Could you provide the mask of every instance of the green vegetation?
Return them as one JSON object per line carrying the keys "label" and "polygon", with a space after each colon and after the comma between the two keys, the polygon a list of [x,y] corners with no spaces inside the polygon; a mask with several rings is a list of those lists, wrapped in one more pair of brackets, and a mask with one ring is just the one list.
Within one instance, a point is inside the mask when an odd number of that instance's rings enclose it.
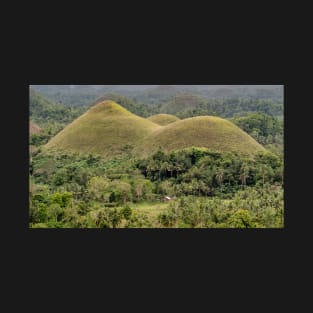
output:
{"label": "green vegetation", "polygon": [[268,99],[261,99],[234,97],[236,98],[207,99],[203,99],[201,103],[200,101],[194,108],[189,108],[175,112],[172,112],[176,115],[181,118],[185,118],[194,116],[209,115],[213,115],[222,117],[226,118],[230,118],[236,116],[240,116],[249,113],[258,112],[263,113],[274,116],[281,115],[283,114],[283,102],[279,102]]}
{"label": "green vegetation", "polygon": [[[186,110],[190,110],[198,108],[203,102],[203,99],[200,97],[192,94],[184,93],[179,93],[172,97],[169,101],[164,103],[161,107],[161,111],[164,112],[171,114],[177,114],[181,116],[184,115],[180,112],[185,112]],[[207,115],[209,114],[205,114],[203,115]]]}
{"label": "green vegetation", "polygon": [[264,186],[264,188],[248,188],[243,191],[238,191],[231,200],[224,200],[217,197],[210,199],[191,196],[181,198],[177,201],[170,203],[169,208],[157,216],[161,227],[186,228],[280,228],[284,226],[283,211],[283,193],[281,187],[276,187]]}
{"label": "green vegetation", "polygon": [[183,85],[169,86],[165,85],[157,86],[135,86],[124,85],[119,86],[107,85],[91,86],[93,85],[73,86],[66,85],[64,86],[53,85],[51,86],[31,86],[53,102],[62,104],[72,107],[87,106],[94,102],[98,97],[105,97],[102,99],[112,100],[118,103],[133,113],[140,116],[145,117],[161,113],[168,113],[173,114],[180,118],[186,118],[195,116],[212,115],[227,118],[244,115],[248,113],[259,112],[274,116],[283,116],[283,86],[217,86],[196,86]]}
{"label": "green vegetation", "polygon": [[80,115],[85,111],[85,107],[77,108],[69,107],[62,104],[56,104],[47,100],[41,95],[34,90],[30,89],[30,95],[29,99],[30,99],[29,105],[30,111],[30,119],[41,127],[45,127],[52,123],[56,123],[56,122],[60,124],[65,125],[73,120]]}
{"label": "green vegetation", "polygon": [[[192,148],[164,154],[161,150],[146,159],[131,158],[106,160],[99,156],[57,153],[37,150],[32,155],[30,167],[30,227],[111,227],[246,227],[283,227],[283,195],[282,191],[283,175],[283,164],[280,158],[269,152],[259,152],[254,158],[244,157],[234,153],[221,153],[203,149]],[[166,194],[174,199],[169,202],[163,202]]]}
{"label": "green vegetation", "polygon": [[159,125],[164,126],[179,120],[176,116],[168,114],[159,114],[151,116],[147,119]]}
{"label": "green vegetation", "polygon": [[233,122],[253,137],[257,141],[271,151],[282,156],[283,154],[283,120],[274,117],[263,113],[253,113],[248,115],[231,119],[232,123]]}
{"label": "green vegetation", "polygon": [[42,95],[51,102],[60,105],[67,107],[75,107],[77,108],[81,106],[84,107],[88,106],[91,102],[95,101],[101,94],[103,94],[102,90],[96,89],[91,86],[85,85],[76,86],[66,85],[34,85],[31,86],[33,90]]}
{"label": "green vegetation", "polygon": [[46,99],[41,95],[32,89],[30,89],[29,101],[30,115],[30,145],[40,146],[46,143],[55,135],[69,123],[82,114],[86,109],[83,107],[77,108],[67,107],[62,104],[55,104],[51,102]]}

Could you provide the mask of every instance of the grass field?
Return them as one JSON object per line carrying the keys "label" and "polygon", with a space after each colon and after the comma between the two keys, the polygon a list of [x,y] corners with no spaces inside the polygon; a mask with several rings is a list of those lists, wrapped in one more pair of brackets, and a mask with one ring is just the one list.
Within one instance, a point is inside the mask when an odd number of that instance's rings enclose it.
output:
{"label": "grass field", "polygon": [[166,210],[167,207],[168,209],[169,203],[170,202],[159,202],[149,203],[143,202],[145,203],[141,203],[135,204],[135,203],[130,206],[136,213],[142,213],[146,215],[150,218],[154,220],[155,219],[156,221],[158,214],[159,214]]}
{"label": "grass field", "polygon": [[[159,228],[163,226],[159,223],[158,218],[159,214],[167,212],[169,207],[171,203],[174,203],[178,200],[173,200],[169,202],[161,202],[163,201],[155,202],[147,202],[137,203],[139,204],[134,203],[130,204],[130,206],[134,213],[139,214],[144,214],[152,224],[152,227],[156,227]],[[200,200],[208,200],[208,198],[206,197],[197,197],[196,196],[195,201]],[[224,199],[219,201],[223,202],[222,203],[228,204],[232,201],[230,200],[226,200]]]}

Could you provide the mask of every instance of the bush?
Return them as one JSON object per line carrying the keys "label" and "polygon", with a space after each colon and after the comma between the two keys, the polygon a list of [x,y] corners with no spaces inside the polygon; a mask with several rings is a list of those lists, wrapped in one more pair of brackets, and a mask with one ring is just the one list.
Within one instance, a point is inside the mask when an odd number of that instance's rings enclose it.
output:
{"label": "bush", "polygon": [[256,226],[254,222],[253,223],[252,218],[249,211],[240,209],[230,216],[229,220],[228,221],[228,225],[233,228],[252,228]]}

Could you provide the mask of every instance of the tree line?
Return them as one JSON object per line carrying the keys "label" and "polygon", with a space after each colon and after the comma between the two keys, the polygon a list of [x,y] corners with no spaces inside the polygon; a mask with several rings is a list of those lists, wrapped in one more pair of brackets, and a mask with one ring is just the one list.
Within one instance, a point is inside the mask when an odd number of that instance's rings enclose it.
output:
{"label": "tree line", "polygon": [[[98,156],[42,152],[40,148],[32,154],[30,166],[30,225],[35,227],[112,227],[226,227],[236,217],[230,217],[240,209],[249,210],[241,213],[252,221],[249,227],[258,226],[279,225],[277,216],[282,214],[282,201],[273,204],[270,199],[279,191],[282,195],[283,177],[283,160],[270,152],[260,153],[254,158],[241,156],[235,153],[219,153],[207,149],[191,148],[166,154],[160,151],[145,159],[124,159],[104,160]],[[147,216],[133,212],[128,205],[144,202],[152,203],[161,202],[166,194],[177,199],[170,203],[170,208],[159,216],[157,225],[152,223]],[[203,210],[201,200],[208,204],[208,211]],[[230,211],[226,219],[221,218],[226,211]],[[254,202],[258,198],[264,199],[260,202]],[[265,215],[273,216],[265,219]],[[254,211],[249,212],[251,206]],[[213,210],[214,205],[219,207]]]}

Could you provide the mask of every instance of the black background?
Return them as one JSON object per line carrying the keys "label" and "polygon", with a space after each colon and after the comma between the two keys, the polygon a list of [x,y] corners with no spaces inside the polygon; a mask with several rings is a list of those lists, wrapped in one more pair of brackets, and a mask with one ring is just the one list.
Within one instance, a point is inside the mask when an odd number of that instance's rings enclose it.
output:
{"label": "black background", "polygon": [[[78,17],[73,12],[49,7],[42,12],[54,12],[49,19],[45,14],[35,15],[30,26],[12,33],[11,41],[19,40],[20,45],[9,53],[7,64],[9,68],[6,80],[11,88],[9,102],[1,103],[11,111],[2,117],[15,116],[6,122],[2,152],[9,159],[1,165],[8,173],[2,197],[10,200],[1,209],[12,216],[1,221],[9,228],[8,235],[3,237],[9,276],[6,287],[7,294],[12,296],[11,307],[18,306],[21,295],[25,309],[56,310],[79,308],[92,311],[97,305],[102,311],[123,306],[128,311],[141,309],[177,310],[181,307],[192,311],[222,309],[229,306],[229,310],[265,311],[280,310],[285,304],[298,310],[304,303],[306,292],[302,285],[309,275],[305,267],[308,263],[308,215],[311,205],[305,202],[304,195],[310,193],[304,180],[308,173],[302,166],[309,163],[308,139],[298,135],[308,131],[303,128],[308,102],[304,92],[309,84],[302,74],[307,70],[299,44],[301,37],[286,28],[286,21],[276,21],[277,15],[273,13],[272,24],[268,24],[269,12],[258,18],[253,14],[239,23],[239,19],[212,21],[215,11],[206,11],[207,15],[182,15],[176,10],[170,12],[163,7],[158,16],[151,19],[142,13],[140,21],[129,15],[121,24],[122,15],[116,11],[102,11],[92,16],[87,13]],[[244,230],[202,229],[137,229],[28,229],[28,92],[30,84],[279,84],[285,84],[285,229],[248,229]],[[86,15],[93,20],[92,28],[87,28]],[[297,55],[290,51],[296,43],[299,50]],[[60,25],[59,17],[65,24]]]}

